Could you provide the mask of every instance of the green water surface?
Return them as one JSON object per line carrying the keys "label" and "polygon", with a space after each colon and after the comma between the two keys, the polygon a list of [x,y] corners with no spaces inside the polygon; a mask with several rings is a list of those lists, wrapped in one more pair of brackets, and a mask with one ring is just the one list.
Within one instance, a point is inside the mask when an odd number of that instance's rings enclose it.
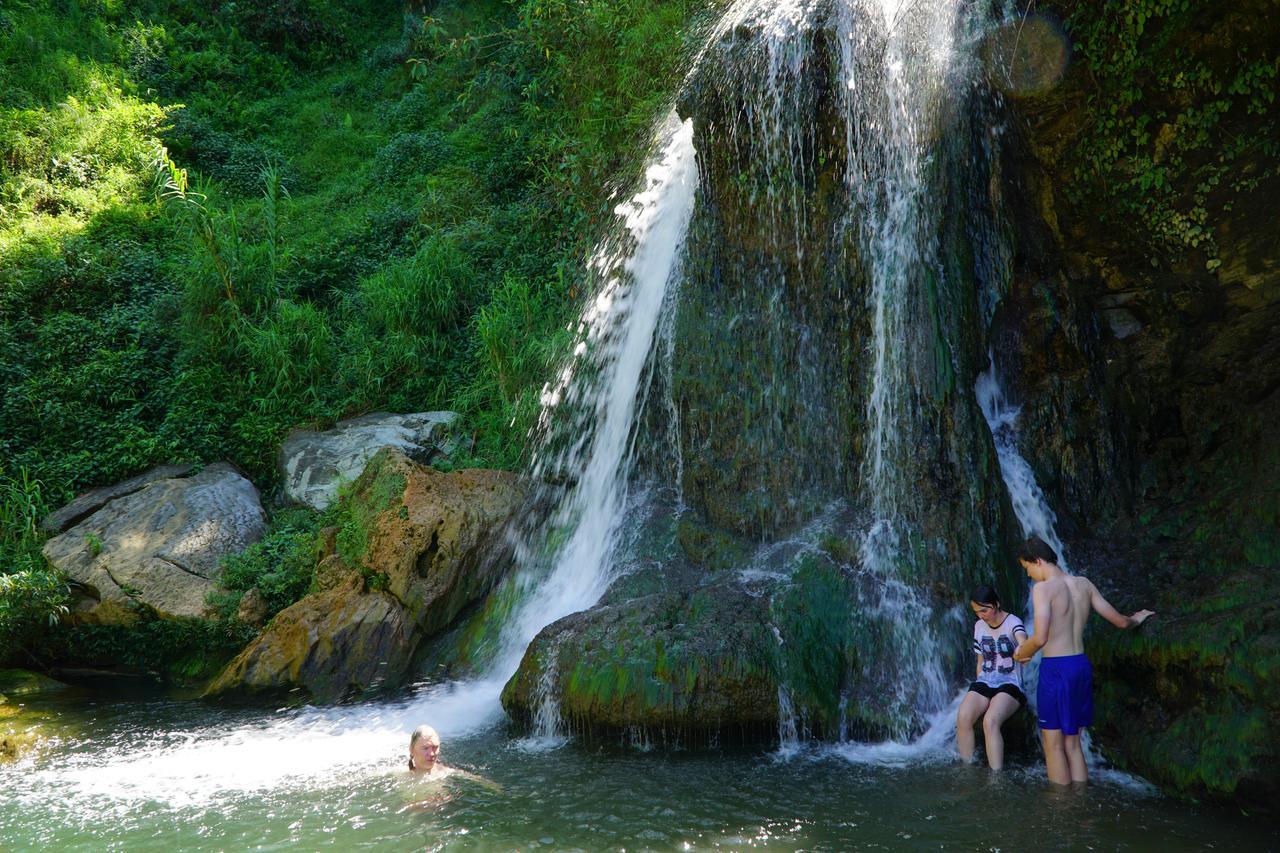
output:
{"label": "green water surface", "polygon": [[1109,773],[1083,790],[1050,790],[1033,753],[1023,755],[1003,774],[957,764],[946,751],[852,745],[805,748],[786,758],[770,752],[660,749],[625,743],[571,741],[555,747],[520,739],[492,709],[468,710],[446,723],[442,759],[485,776],[493,787],[466,780],[426,784],[403,770],[407,735],[429,706],[417,700],[325,710],[229,710],[159,697],[127,700],[82,697],[29,703],[0,723],[39,731],[42,745],[20,761],[0,767],[0,849],[16,850],[111,850],[150,851],[370,849],[379,850],[889,850],[912,849],[991,850],[1060,849],[1085,850],[1280,849],[1278,829],[1240,814],[1170,801],[1120,774]]}

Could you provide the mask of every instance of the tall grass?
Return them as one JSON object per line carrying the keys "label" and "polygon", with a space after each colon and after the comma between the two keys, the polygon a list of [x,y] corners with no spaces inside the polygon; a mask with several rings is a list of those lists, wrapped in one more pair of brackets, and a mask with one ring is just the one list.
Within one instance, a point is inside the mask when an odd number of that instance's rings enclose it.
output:
{"label": "tall grass", "polygon": [[14,658],[21,649],[41,628],[55,624],[66,611],[68,594],[65,580],[43,560],[40,550],[44,538],[38,527],[39,521],[47,511],[42,484],[21,468],[13,477],[0,472],[0,665]]}

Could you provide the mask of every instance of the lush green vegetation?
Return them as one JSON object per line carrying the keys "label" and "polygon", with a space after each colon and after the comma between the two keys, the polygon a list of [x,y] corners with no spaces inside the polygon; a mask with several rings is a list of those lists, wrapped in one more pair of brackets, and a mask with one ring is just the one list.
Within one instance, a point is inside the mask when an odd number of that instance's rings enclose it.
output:
{"label": "lush green vegetation", "polygon": [[[182,0],[13,0],[0,11],[0,378],[0,474],[9,482],[38,483],[41,512],[85,487],[118,480],[159,462],[232,460],[268,491],[275,485],[274,452],[288,428],[379,410],[459,410],[474,439],[474,464],[517,466],[541,386],[560,348],[582,284],[584,255],[609,217],[609,197],[639,166],[634,156],[679,76],[699,2],[545,0],[331,3],[308,0],[203,4]],[[61,585],[42,565],[36,530],[13,523],[5,506],[4,589],[0,601],[37,601],[21,618],[0,607],[0,631],[57,615]],[[296,520],[284,520],[265,549],[288,549]],[[282,600],[305,586],[291,569],[273,588]]]}
{"label": "lush green vegetation", "polygon": [[[1209,272],[1221,267],[1214,229],[1236,200],[1274,176],[1280,156],[1280,121],[1275,102],[1280,83],[1280,61],[1265,28],[1249,26],[1249,18],[1263,10],[1245,4],[1225,15],[1190,0],[1108,0],[1100,10],[1091,4],[1077,4],[1064,20],[1092,83],[1086,122],[1072,152],[1076,178],[1070,190],[1074,200],[1086,202],[1107,221],[1138,223],[1146,233],[1153,263],[1195,250],[1202,252]],[[1225,25],[1217,31],[1204,25],[1204,18],[1217,18]]]}
{"label": "lush green vegetation", "polygon": [[26,640],[41,633],[41,629],[54,623],[66,610],[67,588],[59,577],[46,569],[40,550],[42,540],[38,528],[39,519],[47,511],[40,483],[31,479],[24,472],[18,478],[0,475],[0,662],[11,657]]}

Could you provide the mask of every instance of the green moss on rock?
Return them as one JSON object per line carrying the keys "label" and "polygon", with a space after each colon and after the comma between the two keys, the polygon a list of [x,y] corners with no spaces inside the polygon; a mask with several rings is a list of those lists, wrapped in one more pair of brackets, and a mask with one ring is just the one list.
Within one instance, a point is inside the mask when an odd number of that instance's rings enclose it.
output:
{"label": "green moss on rock", "polygon": [[1090,653],[1098,671],[1097,728],[1111,755],[1165,789],[1191,799],[1234,800],[1271,809],[1280,801],[1280,602],[1280,588],[1271,572],[1243,572],[1201,597],[1170,597],[1156,606],[1165,608],[1137,633],[1102,631],[1090,639]]}

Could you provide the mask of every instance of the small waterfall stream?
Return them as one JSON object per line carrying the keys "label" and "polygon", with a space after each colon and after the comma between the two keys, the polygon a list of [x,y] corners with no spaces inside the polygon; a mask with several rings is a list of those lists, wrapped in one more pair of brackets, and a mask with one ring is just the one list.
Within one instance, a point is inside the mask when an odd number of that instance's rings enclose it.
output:
{"label": "small waterfall stream", "polygon": [[[536,482],[556,473],[573,481],[539,531],[523,530],[517,545],[517,573],[525,593],[503,632],[499,654],[490,669],[504,682],[514,673],[528,644],[542,627],[565,615],[590,607],[600,598],[612,576],[613,551],[630,483],[637,411],[643,405],[662,308],[676,274],[698,182],[690,121],[680,121],[673,113],[660,132],[656,162],[646,172],[644,189],[615,210],[624,226],[591,260],[591,268],[602,282],[581,320],[574,358],[543,394],[542,426],[546,448],[535,457],[531,472]],[[539,736],[553,737],[557,715],[549,709],[539,715]],[[568,534],[562,546],[549,546],[549,531]],[[569,417],[556,421],[562,406]]]}
{"label": "small waterfall stream", "polygon": [[990,430],[996,448],[1000,468],[1014,511],[1024,536],[1037,536],[1053,547],[1059,558],[1060,567],[1069,572],[1065,548],[1056,531],[1056,517],[1036,479],[1030,466],[1018,451],[1016,424],[1020,408],[1008,402],[999,379],[993,355],[989,367],[975,382],[975,394]]}

